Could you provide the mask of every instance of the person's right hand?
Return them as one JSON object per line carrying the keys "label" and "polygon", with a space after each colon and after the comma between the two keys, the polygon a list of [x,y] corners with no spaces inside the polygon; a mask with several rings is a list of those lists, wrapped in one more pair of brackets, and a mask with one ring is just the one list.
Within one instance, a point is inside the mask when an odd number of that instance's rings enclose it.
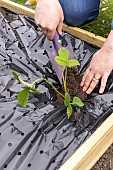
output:
{"label": "person's right hand", "polygon": [[38,25],[41,27],[44,34],[45,35],[46,35],[49,40],[52,40],[54,36],[56,30],[57,28],[58,33],[61,34],[62,34],[62,27],[64,18],[63,11],[60,4],[58,0],[38,0],[37,3],[36,9],[35,12],[35,19]]}

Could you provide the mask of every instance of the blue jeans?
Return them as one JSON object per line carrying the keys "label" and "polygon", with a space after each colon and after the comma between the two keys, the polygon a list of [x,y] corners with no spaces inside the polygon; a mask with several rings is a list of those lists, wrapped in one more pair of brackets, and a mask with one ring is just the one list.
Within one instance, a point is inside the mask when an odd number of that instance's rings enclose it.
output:
{"label": "blue jeans", "polygon": [[94,19],[98,16],[99,12],[99,10],[100,0],[59,0],[60,3],[62,7],[64,14],[64,23],[68,24],[66,25],[75,26],[80,26]]}

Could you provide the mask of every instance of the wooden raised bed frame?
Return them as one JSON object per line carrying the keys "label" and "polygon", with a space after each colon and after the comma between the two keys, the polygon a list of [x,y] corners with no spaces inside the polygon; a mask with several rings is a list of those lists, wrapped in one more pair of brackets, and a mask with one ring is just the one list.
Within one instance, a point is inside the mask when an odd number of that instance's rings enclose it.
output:
{"label": "wooden raised bed frame", "polygon": [[[90,170],[97,161],[104,153],[109,147],[113,142],[113,112],[97,130],[80,146],[77,150],[66,162],[63,166],[61,166],[60,170]],[[106,40],[105,38],[98,36],[95,35],[91,33],[76,27],[70,27],[66,25],[63,25],[63,30],[78,38],[98,47],[101,47]],[[0,0],[0,6],[7,8],[15,12],[17,12],[28,16],[34,18],[34,15],[35,11],[26,7],[17,4],[8,0]]]}

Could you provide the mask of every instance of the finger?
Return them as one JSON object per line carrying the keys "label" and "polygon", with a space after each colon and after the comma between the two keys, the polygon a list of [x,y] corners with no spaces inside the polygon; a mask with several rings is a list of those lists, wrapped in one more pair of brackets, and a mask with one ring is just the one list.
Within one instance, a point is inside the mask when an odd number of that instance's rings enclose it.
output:
{"label": "finger", "polygon": [[83,86],[86,78],[90,71],[90,68],[88,68],[85,73],[83,77],[80,85]]}
{"label": "finger", "polygon": [[104,74],[101,80],[101,84],[99,92],[101,94],[104,92],[106,85],[109,74],[110,73],[105,73],[107,74]]}
{"label": "finger", "polygon": [[63,22],[60,22],[57,28],[58,33],[61,35],[62,34],[62,30]]}
{"label": "finger", "polygon": [[98,73],[94,75],[95,79],[99,80],[102,76],[101,77],[99,73]]}
{"label": "finger", "polygon": [[89,74],[87,74],[87,76],[84,82],[83,92],[84,90],[85,92],[88,88],[94,76],[92,72],[89,72]]}
{"label": "finger", "polygon": [[98,77],[99,79],[93,78],[91,83],[89,87],[86,92],[88,94],[90,94],[96,86],[98,84],[99,80],[101,77],[101,75]]}
{"label": "finger", "polygon": [[47,37],[49,40],[53,40],[55,33],[56,30],[55,29],[51,31],[49,29],[47,33]]}
{"label": "finger", "polygon": [[42,30],[42,32],[46,37],[47,35],[48,30]]}

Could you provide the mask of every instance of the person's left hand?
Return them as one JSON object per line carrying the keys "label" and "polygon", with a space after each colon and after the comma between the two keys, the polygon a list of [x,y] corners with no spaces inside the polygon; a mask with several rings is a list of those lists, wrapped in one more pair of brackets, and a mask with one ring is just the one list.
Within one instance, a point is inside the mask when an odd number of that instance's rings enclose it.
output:
{"label": "person's left hand", "polygon": [[99,93],[103,93],[106,86],[107,81],[108,77],[110,74],[113,68],[113,49],[108,47],[110,46],[109,45],[108,46],[106,42],[105,45],[98,51],[94,54],[91,62],[89,67],[87,69],[82,79],[81,86],[83,86],[83,91],[84,91],[88,94],[90,94],[91,93],[98,83],[101,78],[101,84],[100,88]]}

